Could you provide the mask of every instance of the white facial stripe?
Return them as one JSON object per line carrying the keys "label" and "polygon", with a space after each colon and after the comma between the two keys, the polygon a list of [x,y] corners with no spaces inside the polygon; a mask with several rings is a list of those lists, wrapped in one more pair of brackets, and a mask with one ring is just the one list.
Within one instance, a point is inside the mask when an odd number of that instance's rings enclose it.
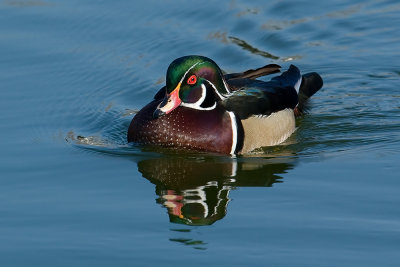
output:
{"label": "white facial stripe", "polygon": [[232,145],[230,154],[234,154],[235,150],[236,150],[237,142],[237,126],[235,114],[232,112],[227,111],[231,119],[232,133]]}
{"label": "white facial stripe", "polygon": [[204,101],[206,97],[206,88],[204,84],[201,84],[201,86],[202,90],[200,99],[194,103],[186,103],[182,102],[181,105],[182,106],[183,106],[199,110],[211,110],[215,108],[216,106],[216,101],[212,107],[209,107],[205,108],[201,107],[201,105]]}
{"label": "white facial stripe", "polygon": [[199,62],[198,62],[194,64],[185,72],[180,81],[181,85],[183,82],[183,81],[188,73],[189,73],[189,71],[199,64],[201,63]]}
{"label": "white facial stripe", "polygon": [[[184,74],[181,79],[180,82],[182,84],[187,75],[190,71],[192,69],[196,66],[199,65],[206,63],[204,62],[198,62],[194,64],[193,64]],[[213,83],[206,79],[205,79],[213,88],[218,96],[222,100],[226,99],[226,97],[220,94]],[[229,94],[231,93],[224,79],[222,79],[223,81],[225,91]],[[220,75],[222,75],[221,73]]]}
{"label": "white facial stripe", "polygon": [[216,88],[214,84],[208,80],[206,80],[212,87],[220,99],[221,100],[227,99],[226,98],[226,97],[220,94],[218,90]]}

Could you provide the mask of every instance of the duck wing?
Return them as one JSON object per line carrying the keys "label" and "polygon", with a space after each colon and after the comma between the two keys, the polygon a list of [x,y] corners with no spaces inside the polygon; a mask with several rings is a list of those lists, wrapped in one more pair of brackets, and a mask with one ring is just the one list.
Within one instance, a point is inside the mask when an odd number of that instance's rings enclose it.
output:
{"label": "duck wing", "polygon": [[256,78],[276,73],[280,72],[280,68],[282,67],[276,64],[269,64],[262,67],[256,69],[252,69],[239,73],[233,73],[224,75],[225,80],[240,79],[256,79]]}
{"label": "duck wing", "polygon": [[272,78],[270,81],[266,82],[249,78],[237,78],[226,80],[233,93],[224,100],[220,102],[226,109],[233,112],[242,119],[245,119],[253,115],[269,115],[272,113],[288,108],[294,109],[298,103],[298,91],[301,83],[302,77],[298,68],[293,65],[291,65],[288,70],[284,72],[279,76]]}

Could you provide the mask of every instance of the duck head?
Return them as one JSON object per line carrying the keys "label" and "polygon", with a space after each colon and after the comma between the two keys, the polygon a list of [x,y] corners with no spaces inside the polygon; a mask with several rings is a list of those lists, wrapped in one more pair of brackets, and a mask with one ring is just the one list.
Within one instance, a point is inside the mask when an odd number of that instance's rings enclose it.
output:
{"label": "duck head", "polygon": [[199,110],[211,110],[215,108],[218,101],[225,99],[225,95],[231,93],[223,77],[222,72],[216,63],[207,57],[199,56],[186,56],[177,59],[172,62],[168,68],[166,78],[166,94],[163,100],[154,112],[152,117],[157,118],[171,112],[179,106],[183,106]]}

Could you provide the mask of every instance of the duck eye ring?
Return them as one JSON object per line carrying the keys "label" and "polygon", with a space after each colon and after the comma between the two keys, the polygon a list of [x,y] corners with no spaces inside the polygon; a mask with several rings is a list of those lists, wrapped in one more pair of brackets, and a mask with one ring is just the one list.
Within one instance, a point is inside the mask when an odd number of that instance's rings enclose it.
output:
{"label": "duck eye ring", "polygon": [[192,75],[188,78],[187,83],[187,84],[192,85],[193,85],[197,82],[197,78],[196,75]]}

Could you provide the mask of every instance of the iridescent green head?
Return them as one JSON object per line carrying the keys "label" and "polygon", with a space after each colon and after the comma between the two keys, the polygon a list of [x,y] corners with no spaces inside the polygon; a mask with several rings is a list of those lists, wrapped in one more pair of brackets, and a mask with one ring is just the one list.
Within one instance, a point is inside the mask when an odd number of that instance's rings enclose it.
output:
{"label": "iridescent green head", "polygon": [[168,68],[166,78],[166,96],[162,102],[154,113],[154,117],[158,117],[164,114],[167,114],[176,108],[180,105],[200,110],[209,110],[215,108],[217,102],[224,99],[224,95],[229,94],[230,92],[224,80],[222,72],[216,63],[212,60],[206,57],[200,56],[186,56],[177,59],[172,62]]}

